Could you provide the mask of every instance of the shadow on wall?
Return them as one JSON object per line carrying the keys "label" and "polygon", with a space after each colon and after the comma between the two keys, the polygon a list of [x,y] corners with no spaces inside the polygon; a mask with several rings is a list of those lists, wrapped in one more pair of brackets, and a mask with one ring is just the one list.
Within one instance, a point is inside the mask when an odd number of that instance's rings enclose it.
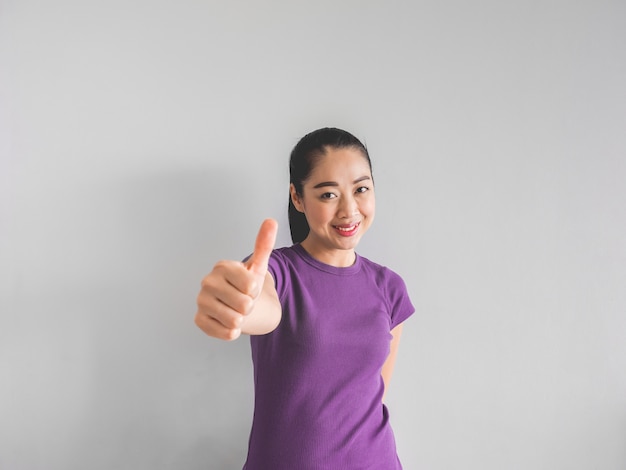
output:
{"label": "shadow on wall", "polygon": [[241,194],[248,191],[254,183],[237,173],[221,170],[153,173],[111,182],[111,186],[97,188],[95,198],[107,223],[105,233],[94,234],[94,246],[101,246],[97,302],[91,304],[89,316],[91,370],[88,404],[80,422],[77,449],[84,449],[71,455],[72,468],[228,469],[241,467],[244,463],[253,405],[252,372],[248,339],[227,343],[206,337],[194,324],[195,301],[200,281],[218,259],[229,257],[240,259],[247,255],[262,216],[248,197],[244,206]]}

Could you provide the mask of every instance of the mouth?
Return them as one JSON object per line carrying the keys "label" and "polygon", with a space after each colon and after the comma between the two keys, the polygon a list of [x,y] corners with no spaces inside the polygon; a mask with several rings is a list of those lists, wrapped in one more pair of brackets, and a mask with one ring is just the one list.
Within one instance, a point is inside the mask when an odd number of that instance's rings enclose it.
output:
{"label": "mouth", "polygon": [[351,224],[333,225],[333,227],[339,235],[344,237],[348,237],[352,236],[357,232],[361,222]]}

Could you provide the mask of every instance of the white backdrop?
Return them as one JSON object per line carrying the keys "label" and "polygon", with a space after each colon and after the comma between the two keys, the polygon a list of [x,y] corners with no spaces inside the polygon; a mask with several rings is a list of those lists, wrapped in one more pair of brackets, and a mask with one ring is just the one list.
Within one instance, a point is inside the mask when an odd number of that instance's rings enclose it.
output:
{"label": "white backdrop", "polygon": [[404,276],[418,312],[407,323],[388,403],[405,470],[622,470],[626,469],[626,4],[621,1],[464,2],[282,1],[260,2],[170,1],[0,0],[0,470],[140,469],[238,469],[244,461],[252,410],[252,379],[248,340],[225,344],[204,336],[193,324],[199,282],[218,259],[247,256],[262,218],[275,216],[281,224],[279,246],[289,243],[286,213],[289,150],[304,133],[322,126],[344,127],[363,139],[371,150],[377,187],[377,220],[360,247],[361,254],[392,268]]}

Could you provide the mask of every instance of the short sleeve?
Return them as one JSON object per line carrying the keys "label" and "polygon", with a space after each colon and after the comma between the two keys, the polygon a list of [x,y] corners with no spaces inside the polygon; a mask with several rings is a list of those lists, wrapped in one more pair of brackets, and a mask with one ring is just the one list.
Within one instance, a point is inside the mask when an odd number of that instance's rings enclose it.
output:
{"label": "short sleeve", "polygon": [[288,265],[284,255],[280,250],[273,250],[268,261],[268,271],[274,280],[276,291],[280,300],[283,300],[287,284],[289,279],[288,274]]}
{"label": "short sleeve", "polygon": [[[284,254],[278,249],[274,249],[270,255],[268,262],[268,271],[274,280],[276,290],[280,299],[282,300],[285,289],[285,285],[288,280],[287,271],[288,273],[288,266]],[[245,263],[252,255],[251,253],[241,261]]]}
{"label": "short sleeve", "polygon": [[388,304],[389,306],[391,330],[410,317],[415,311],[415,309],[409,297],[407,289],[403,279],[397,274],[395,272],[389,271],[390,275],[387,286]]}

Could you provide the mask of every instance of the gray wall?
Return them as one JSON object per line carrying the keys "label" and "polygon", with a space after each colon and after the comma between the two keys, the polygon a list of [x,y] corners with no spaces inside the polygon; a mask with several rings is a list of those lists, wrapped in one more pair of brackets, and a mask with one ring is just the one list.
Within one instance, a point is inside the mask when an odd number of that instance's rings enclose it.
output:
{"label": "gray wall", "polygon": [[266,2],[2,0],[0,10],[0,469],[237,469],[243,464],[252,409],[252,383],[248,340],[225,344],[204,336],[192,323],[200,280],[220,257],[239,259],[250,252],[261,219],[274,216],[281,224],[279,246],[286,243],[287,153],[303,133],[325,125],[345,127],[367,141],[374,163],[378,202],[377,220],[359,252],[403,274],[418,312],[407,324],[388,401],[405,469],[624,470],[626,464],[626,5],[623,1],[448,2],[280,1]]}

